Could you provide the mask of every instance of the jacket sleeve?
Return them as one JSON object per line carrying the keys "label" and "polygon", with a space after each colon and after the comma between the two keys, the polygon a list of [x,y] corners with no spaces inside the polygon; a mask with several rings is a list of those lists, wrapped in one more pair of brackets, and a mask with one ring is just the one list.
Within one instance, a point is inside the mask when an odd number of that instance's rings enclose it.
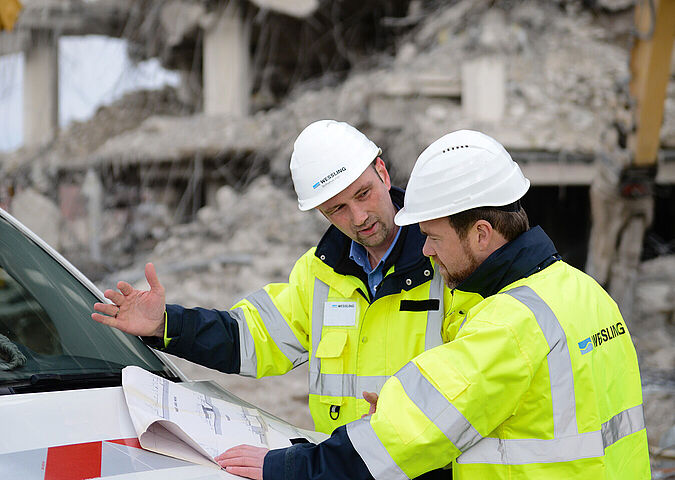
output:
{"label": "jacket sleeve", "polygon": [[167,305],[167,318],[166,335],[170,340],[164,351],[221,371],[257,377],[282,374],[307,361],[309,344],[309,307],[313,283],[309,269],[315,250],[311,249],[299,259],[291,272],[288,283],[274,283],[248,295],[227,311],[209,310],[200,308],[188,309],[175,305]]}
{"label": "jacket sleeve", "polygon": [[330,438],[319,444],[301,443],[288,448],[272,450],[265,456],[263,468],[263,480],[356,480],[365,479],[369,480],[373,478],[370,474],[366,466],[354,449],[346,432],[346,426],[336,428]]}
{"label": "jacket sleeve", "polygon": [[443,467],[492,432],[514,412],[549,351],[548,345],[534,318],[524,305],[505,295],[498,295],[484,301],[469,311],[468,318],[453,341],[424,352],[407,364],[385,383],[380,393],[376,413],[369,418],[358,420],[347,425],[347,433],[354,448],[367,466],[374,478],[391,480],[413,478],[431,470]]}
{"label": "jacket sleeve", "polygon": [[167,315],[166,335],[170,340],[164,351],[179,356],[195,363],[227,373],[240,373],[240,340],[237,322],[229,312],[199,308],[188,309],[178,305],[167,305],[166,309]]}

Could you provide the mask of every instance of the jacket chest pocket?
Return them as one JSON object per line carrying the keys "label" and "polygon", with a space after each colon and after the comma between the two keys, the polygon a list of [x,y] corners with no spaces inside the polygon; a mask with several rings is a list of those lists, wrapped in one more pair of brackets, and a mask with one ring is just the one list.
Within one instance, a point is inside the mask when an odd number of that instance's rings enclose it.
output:
{"label": "jacket chest pocket", "polygon": [[320,365],[319,398],[322,403],[341,406],[344,402],[344,397],[349,395],[349,375],[345,374],[348,349],[348,335],[346,331],[330,329],[324,331],[321,339],[317,347],[315,355],[320,361]]}

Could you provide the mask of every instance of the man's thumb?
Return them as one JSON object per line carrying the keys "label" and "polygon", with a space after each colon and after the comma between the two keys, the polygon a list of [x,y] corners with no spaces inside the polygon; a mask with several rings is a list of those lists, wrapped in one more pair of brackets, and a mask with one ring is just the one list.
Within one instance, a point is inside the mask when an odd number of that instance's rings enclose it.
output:
{"label": "man's thumb", "polygon": [[146,279],[152,291],[153,290],[159,290],[159,293],[163,293],[163,288],[160,282],[155,269],[154,265],[151,263],[147,263],[145,266],[145,273]]}

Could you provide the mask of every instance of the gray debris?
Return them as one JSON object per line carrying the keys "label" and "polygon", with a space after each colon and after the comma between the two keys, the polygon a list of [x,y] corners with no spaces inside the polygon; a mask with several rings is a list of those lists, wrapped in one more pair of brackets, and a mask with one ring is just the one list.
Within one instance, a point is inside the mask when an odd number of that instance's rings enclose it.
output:
{"label": "gray debris", "polygon": [[16,194],[12,201],[10,213],[14,216],[49,244],[58,249],[60,244],[59,231],[59,226],[61,218],[60,212],[58,206],[49,198],[41,194],[32,188],[29,188]]}

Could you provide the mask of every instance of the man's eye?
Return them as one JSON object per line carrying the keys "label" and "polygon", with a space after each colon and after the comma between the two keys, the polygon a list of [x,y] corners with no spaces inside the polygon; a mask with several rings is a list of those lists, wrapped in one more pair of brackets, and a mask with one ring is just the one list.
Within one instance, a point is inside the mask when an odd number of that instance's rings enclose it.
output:
{"label": "man's eye", "polygon": [[367,190],[363,192],[358,196],[361,198],[363,198],[367,196],[369,192],[369,190]]}

